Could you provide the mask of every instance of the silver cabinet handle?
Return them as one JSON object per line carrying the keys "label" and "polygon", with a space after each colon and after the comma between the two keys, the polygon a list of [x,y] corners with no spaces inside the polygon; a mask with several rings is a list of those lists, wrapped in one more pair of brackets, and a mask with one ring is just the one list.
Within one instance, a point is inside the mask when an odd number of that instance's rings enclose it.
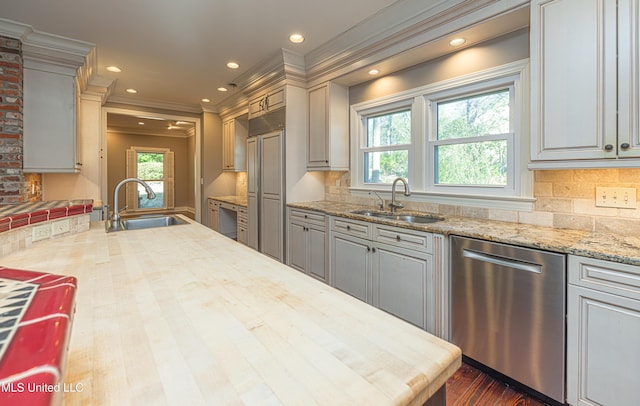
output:
{"label": "silver cabinet handle", "polygon": [[503,266],[509,267],[514,269],[536,273],[542,273],[542,265],[532,264],[528,264],[497,256],[489,254],[481,253],[464,249],[463,252],[463,257],[476,260],[490,263]]}

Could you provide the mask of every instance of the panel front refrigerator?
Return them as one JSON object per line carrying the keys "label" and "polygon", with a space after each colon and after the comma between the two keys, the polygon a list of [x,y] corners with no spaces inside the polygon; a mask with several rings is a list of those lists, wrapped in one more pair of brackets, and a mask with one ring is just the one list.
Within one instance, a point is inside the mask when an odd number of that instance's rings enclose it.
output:
{"label": "panel front refrigerator", "polygon": [[284,177],[284,166],[283,131],[277,131],[247,138],[247,193],[249,233],[248,238],[248,245],[252,248],[282,262],[284,257],[284,195],[283,191]]}

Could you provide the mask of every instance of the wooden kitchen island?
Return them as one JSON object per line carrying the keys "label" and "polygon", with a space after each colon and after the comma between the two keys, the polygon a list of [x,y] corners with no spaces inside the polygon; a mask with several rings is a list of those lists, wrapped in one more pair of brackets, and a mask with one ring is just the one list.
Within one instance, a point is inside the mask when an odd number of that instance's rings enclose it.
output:
{"label": "wooden kitchen island", "polygon": [[182,404],[187,405],[283,404],[288,405],[422,405],[431,398],[434,404],[443,400],[445,382],[461,365],[461,353],[458,348],[417,328],[271,259],[196,223],[160,228],[127,231],[105,234],[103,223],[93,223],[89,231],[36,244],[32,248],[6,255],[0,262],[4,266],[77,277],[76,312],[72,330],[65,383],[74,390],[64,394],[64,405]]}

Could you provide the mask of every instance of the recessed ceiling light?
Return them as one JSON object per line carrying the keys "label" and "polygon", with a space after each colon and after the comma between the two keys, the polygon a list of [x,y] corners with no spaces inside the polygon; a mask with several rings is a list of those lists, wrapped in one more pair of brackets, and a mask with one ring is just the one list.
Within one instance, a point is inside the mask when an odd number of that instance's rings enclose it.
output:
{"label": "recessed ceiling light", "polygon": [[448,43],[452,46],[459,46],[465,43],[466,41],[466,39],[464,38],[454,38],[456,39],[453,39]]}
{"label": "recessed ceiling light", "polygon": [[235,62],[233,62],[231,61],[226,64],[227,67],[231,69],[235,69],[239,68],[239,64]]}
{"label": "recessed ceiling light", "polygon": [[290,42],[295,43],[300,43],[304,42],[305,39],[303,35],[296,33],[292,34],[291,34],[289,38]]}
{"label": "recessed ceiling light", "polygon": [[381,72],[380,71],[376,69],[372,69],[368,71],[368,74],[371,75],[377,75]]}
{"label": "recessed ceiling light", "polygon": [[176,121],[175,125],[185,125],[190,123],[188,122],[179,120],[177,121]]}
{"label": "recessed ceiling light", "polygon": [[138,125],[144,125],[145,123],[141,121],[140,122],[139,120]]}
{"label": "recessed ceiling light", "polygon": [[211,100],[206,98],[204,98],[200,100],[203,101],[201,102],[207,103],[211,102]]}
{"label": "recessed ceiling light", "polygon": [[219,90],[217,91],[224,92],[228,91],[228,89],[224,87],[220,87],[216,89]]}
{"label": "recessed ceiling light", "polygon": [[119,67],[115,66],[110,66],[106,68],[106,69],[111,72],[120,73],[122,71]]}
{"label": "recessed ceiling light", "polygon": [[137,90],[132,88],[128,88],[127,90],[126,88],[126,92],[133,94],[139,93],[138,92]]}

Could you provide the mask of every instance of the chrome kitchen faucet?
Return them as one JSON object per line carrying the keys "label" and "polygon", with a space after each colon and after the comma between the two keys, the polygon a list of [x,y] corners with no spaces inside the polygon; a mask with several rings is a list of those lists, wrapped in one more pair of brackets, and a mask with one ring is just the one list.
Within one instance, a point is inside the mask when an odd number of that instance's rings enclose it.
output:
{"label": "chrome kitchen faucet", "polygon": [[400,202],[396,202],[395,197],[396,186],[398,182],[402,182],[404,185],[404,196],[410,196],[411,194],[408,182],[402,177],[397,177],[394,181],[392,185],[392,196],[391,203],[389,203],[390,210],[393,214],[397,208],[402,208],[405,206]]}
{"label": "chrome kitchen faucet", "polygon": [[136,182],[142,185],[145,189],[147,193],[147,199],[151,200],[156,198],[156,194],[149,185],[145,182],[137,178],[128,178],[119,182],[116,186],[114,190],[114,198],[113,203],[114,207],[113,210],[113,214],[111,217],[112,226],[116,227],[120,220],[119,208],[118,201],[118,197],[119,189],[125,184],[131,182]]}

